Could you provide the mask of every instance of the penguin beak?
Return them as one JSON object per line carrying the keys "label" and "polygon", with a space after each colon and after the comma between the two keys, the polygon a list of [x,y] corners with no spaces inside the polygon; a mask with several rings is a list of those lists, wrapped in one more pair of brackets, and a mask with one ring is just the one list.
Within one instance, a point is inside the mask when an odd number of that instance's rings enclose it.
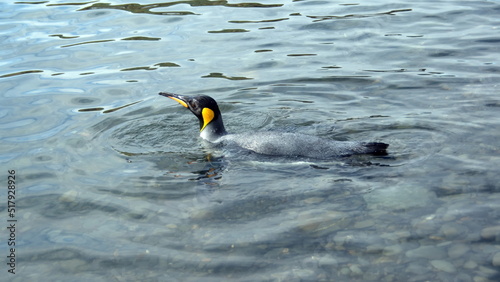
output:
{"label": "penguin beak", "polygon": [[187,108],[189,108],[188,103],[188,97],[186,97],[181,95],[165,92],[160,92],[159,95],[169,98],[174,100],[183,106]]}

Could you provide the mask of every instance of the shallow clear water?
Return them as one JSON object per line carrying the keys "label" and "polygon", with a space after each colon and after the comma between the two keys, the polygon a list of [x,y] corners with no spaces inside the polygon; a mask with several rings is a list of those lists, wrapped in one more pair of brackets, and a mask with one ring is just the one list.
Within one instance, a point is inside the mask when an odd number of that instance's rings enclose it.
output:
{"label": "shallow clear water", "polygon": [[[141,2],[113,1],[5,1],[1,3],[0,119],[0,160],[5,188],[9,170],[16,170],[16,275],[8,273],[9,265],[1,268],[12,281],[50,279],[56,281],[218,281],[222,280],[309,281],[497,281],[500,277],[500,213],[499,140],[500,134],[499,1],[365,1],[357,2],[265,0],[257,2],[213,1]],[[198,138],[198,121],[191,113],[173,101],[157,95],[161,90],[190,95],[203,93],[218,99],[228,131],[275,130],[298,132],[340,140],[368,140],[390,143],[389,157],[362,156],[325,161],[261,156],[242,152],[207,149]],[[1,210],[4,225],[8,226],[7,195],[4,188]],[[3,239],[0,250],[5,262],[11,246]]]}

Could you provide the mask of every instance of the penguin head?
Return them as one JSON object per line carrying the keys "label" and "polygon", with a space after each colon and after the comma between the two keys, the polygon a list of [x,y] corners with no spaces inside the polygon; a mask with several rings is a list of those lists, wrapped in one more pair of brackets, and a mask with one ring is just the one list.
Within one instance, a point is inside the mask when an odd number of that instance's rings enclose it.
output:
{"label": "penguin head", "polygon": [[200,132],[203,132],[207,129],[209,129],[211,133],[218,135],[223,135],[226,133],[224,128],[220,111],[216,101],[212,97],[204,95],[196,96],[187,96],[164,92],[160,92],[159,95],[167,97],[172,99],[176,101],[183,106],[187,108],[199,119],[200,127]]}

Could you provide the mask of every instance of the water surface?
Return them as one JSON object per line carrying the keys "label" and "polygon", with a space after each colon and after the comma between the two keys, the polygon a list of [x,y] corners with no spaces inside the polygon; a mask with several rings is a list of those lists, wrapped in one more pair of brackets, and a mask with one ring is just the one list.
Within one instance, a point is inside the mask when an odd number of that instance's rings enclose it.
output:
{"label": "water surface", "polygon": [[[355,2],[266,0],[257,2],[212,1],[138,2],[114,1],[5,1],[1,3],[0,119],[0,159],[6,180],[8,169],[17,171],[16,275],[6,273],[11,281],[34,281],[47,278],[64,281],[495,281],[500,279],[499,119],[499,3],[495,1],[367,1]],[[390,143],[390,154],[385,157],[362,156],[328,160],[270,157],[240,151],[207,149],[198,138],[198,121],[188,110],[156,94],[162,90],[189,95],[206,94],[218,99],[228,131],[276,130],[309,134],[337,140],[364,140]],[[5,259],[9,246],[2,242],[0,250]],[[7,208],[1,207],[2,218],[7,218]]]}

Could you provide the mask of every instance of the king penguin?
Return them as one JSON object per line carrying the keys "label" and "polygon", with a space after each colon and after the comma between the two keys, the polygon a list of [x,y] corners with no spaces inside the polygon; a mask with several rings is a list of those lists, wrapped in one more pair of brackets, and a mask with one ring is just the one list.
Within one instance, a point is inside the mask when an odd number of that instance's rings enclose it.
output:
{"label": "king penguin", "polygon": [[387,155],[388,144],[376,142],[342,141],[337,141],[325,139],[314,136],[296,133],[267,131],[232,134],[228,133],[225,128],[220,110],[217,103],[212,97],[204,95],[198,96],[187,96],[164,92],[158,94],[172,99],[188,109],[199,119],[200,127],[200,137],[211,143],[218,144],[235,144],[240,147],[260,154],[267,155],[293,157],[302,157],[320,159],[327,159],[331,158],[362,154],[369,154],[381,156]]}

